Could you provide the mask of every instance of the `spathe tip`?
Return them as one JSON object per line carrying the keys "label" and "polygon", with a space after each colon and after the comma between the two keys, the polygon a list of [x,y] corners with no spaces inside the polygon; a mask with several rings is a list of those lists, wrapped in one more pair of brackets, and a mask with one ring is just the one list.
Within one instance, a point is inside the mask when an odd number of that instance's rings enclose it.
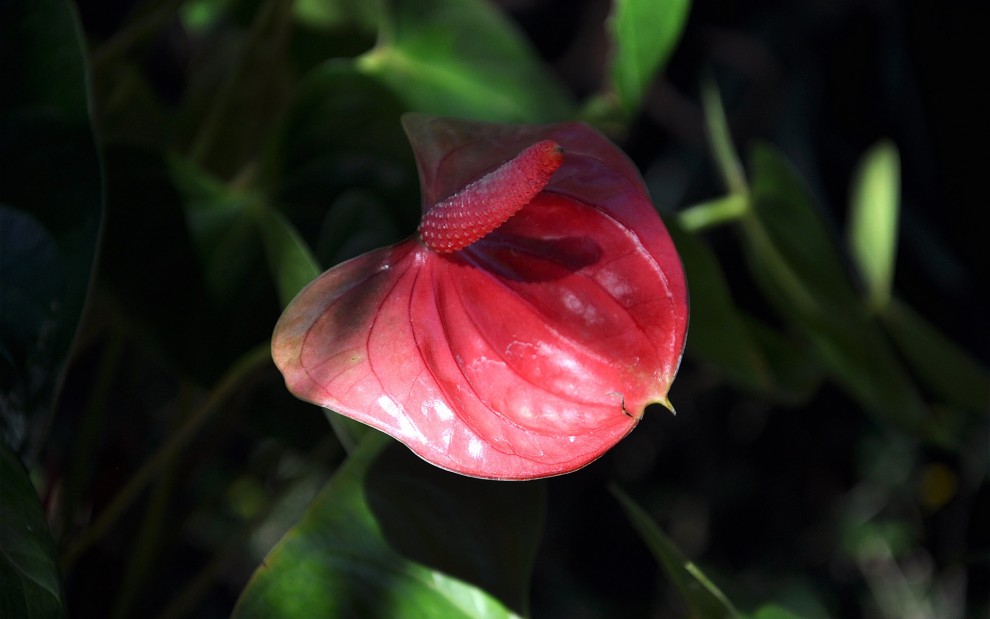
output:
{"label": "spathe tip", "polygon": [[656,401],[656,402],[665,408],[670,411],[670,413],[676,416],[676,411],[673,405],[667,396],[664,396]]}

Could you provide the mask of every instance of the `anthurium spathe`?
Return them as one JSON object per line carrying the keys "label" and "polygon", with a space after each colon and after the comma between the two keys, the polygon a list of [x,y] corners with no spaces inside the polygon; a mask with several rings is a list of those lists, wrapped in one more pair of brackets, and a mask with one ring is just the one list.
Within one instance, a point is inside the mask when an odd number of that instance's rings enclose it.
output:
{"label": "anthurium spathe", "polygon": [[638,171],[617,147],[585,124],[524,125],[492,124],[411,114],[402,119],[417,159],[423,195],[423,219],[417,234],[401,243],[368,253],[328,270],[301,292],[286,309],[274,332],[273,356],[294,395],[385,431],[432,464],[460,473],[484,478],[527,479],[567,473],[592,462],[633,429],[649,403],[668,404],[667,393],[682,356],[688,317],[687,293],[681,263],[667,232],[650,201]]}

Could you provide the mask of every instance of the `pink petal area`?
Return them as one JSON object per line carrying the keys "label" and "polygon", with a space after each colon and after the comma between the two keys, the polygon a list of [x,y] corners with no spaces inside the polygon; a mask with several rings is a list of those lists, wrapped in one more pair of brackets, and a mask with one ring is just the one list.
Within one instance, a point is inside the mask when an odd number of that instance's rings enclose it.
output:
{"label": "pink petal area", "polygon": [[[518,404],[508,408],[525,412],[532,407],[519,402],[552,394],[565,399],[606,407],[613,415],[618,407],[639,418],[648,403],[663,402],[680,358],[684,335],[677,329],[676,316],[681,313],[670,292],[663,289],[662,271],[650,255],[630,238],[627,230],[600,211],[562,197],[544,194],[501,230],[462,253],[464,260],[481,266],[453,275],[443,290],[457,292],[461,309],[451,309],[449,323],[456,323],[457,312],[470,318],[473,327],[504,353],[502,358],[511,370],[534,385],[527,390],[510,391]],[[537,422],[543,426],[555,426],[555,417],[547,411]],[[561,431],[580,422],[576,419],[562,422]],[[607,417],[601,414],[587,425],[602,424]],[[480,377],[481,385],[492,385],[491,379]],[[594,236],[585,236],[587,230],[595,230]]]}
{"label": "pink petal area", "polygon": [[[622,413],[620,404],[613,400],[604,412],[601,406],[583,408],[609,418],[590,427],[577,427],[562,435],[557,428],[522,427],[482,401],[462,372],[459,360],[469,366],[467,373],[477,369],[479,360],[464,340],[483,341],[481,334],[461,334],[456,344],[444,339],[446,329],[434,299],[436,284],[455,263],[449,263],[412,241],[366,254],[328,271],[300,293],[276,327],[272,354],[294,395],[362,421],[397,438],[423,458],[443,468],[482,478],[524,479],[558,474],[579,468],[599,456],[634,427],[636,420]],[[505,387],[517,388],[519,380]]]}
{"label": "pink petal area", "polygon": [[379,321],[378,310],[398,284],[407,277],[415,263],[418,244],[408,242],[359,256],[327,271],[301,291],[282,315],[273,334],[273,358],[282,373],[289,388],[297,397],[343,413],[345,409],[368,411],[380,406],[381,386],[369,369],[370,329],[377,323],[380,334],[383,327],[399,331],[404,325],[384,317]]}
{"label": "pink petal area", "polygon": [[426,209],[543,139],[554,140],[564,148],[564,161],[541,193],[498,229],[463,250],[440,255],[413,239],[363,255],[329,270],[300,293],[283,314],[273,336],[273,357],[296,396],[357,419],[396,437],[423,458],[443,468],[472,476],[502,479],[527,479],[571,472],[600,456],[633,429],[648,403],[664,403],[683,351],[687,322],[687,293],[680,261],[634,167],[617,148],[592,129],[576,123],[547,126],[494,125],[412,115],[404,120],[418,159]]}

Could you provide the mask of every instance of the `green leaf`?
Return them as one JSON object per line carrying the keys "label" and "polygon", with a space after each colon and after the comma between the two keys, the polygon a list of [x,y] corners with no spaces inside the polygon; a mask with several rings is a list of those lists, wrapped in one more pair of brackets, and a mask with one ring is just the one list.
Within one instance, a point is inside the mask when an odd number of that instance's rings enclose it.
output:
{"label": "green leaf", "polygon": [[870,309],[880,312],[890,301],[896,252],[899,213],[900,171],[899,155],[896,146],[887,140],[874,145],[863,157],[856,170],[851,196],[848,241],[851,253],[867,288]]}
{"label": "green leaf", "polygon": [[279,201],[283,206],[306,205],[314,214],[314,219],[307,223],[317,230],[331,200],[347,189],[363,187],[381,194],[406,189],[410,191],[414,203],[403,205],[418,218],[418,184],[411,151],[399,120],[404,109],[401,101],[376,78],[359,73],[351,61],[326,62],[308,73],[301,82],[280,129],[272,167],[278,167]]}
{"label": "green leaf", "polygon": [[321,270],[311,251],[291,224],[280,212],[269,207],[258,208],[258,223],[264,243],[269,265],[276,283],[283,306],[288,304],[300,290],[319,275]]}
{"label": "green leaf", "polygon": [[744,316],[749,332],[760,348],[773,376],[773,389],[770,395],[779,402],[793,406],[801,405],[809,400],[824,380],[824,370],[821,363],[805,340],[788,336],[752,317]]}
{"label": "green leaf", "polygon": [[940,427],[878,327],[871,319],[853,288],[826,224],[814,207],[808,190],[780,154],[767,146],[758,145],[751,154],[753,212],[743,220],[744,239],[753,276],[781,315],[800,330],[832,377],[862,404],[864,408],[884,420],[927,439],[944,442],[953,440],[947,434],[948,428]]}
{"label": "green leaf", "polygon": [[900,350],[923,382],[948,404],[967,410],[987,412],[990,393],[990,371],[940,332],[931,324],[905,304],[893,298],[881,316],[882,322]]}
{"label": "green leaf", "polygon": [[0,507],[0,617],[46,618],[66,616],[55,558],[55,545],[48,528],[46,519],[33,485],[14,453],[8,448],[5,440],[0,440],[0,496],[2,500]]}
{"label": "green leaf", "polygon": [[692,618],[707,619],[740,618],[740,614],[720,590],[704,574],[694,563],[685,558],[679,550],[646,512],[618,487],[613,485],[610,489],[619,501],[633,526],[659,562],[667,575],[681,594]]}
{"label": "green leaf", "polygon": [[19,444],[31,430],[26,422],[48,413],[87,297],[103,205],[100,164],[91,129],[87,99],[85,55],[71,2],[60,0],[12,0],[0,4],[0,66],[4,67],[3,85],[0,89],[0,202],[5,239],[0,249],[0,369],[0,398],[3,402],[0,426],[21,429],[17,436],[9,433],[5,438]]}
{"label": "green leaf", "polygon": [[[393,93],[376,78],[358,73],[350,61],[327,62],[312,71],[303,79],[278,137],[272,168],[277,168],[277,202],[315,252],[322,264],[331,265],[355,255],[354,250],[368,250],[395,242],[400,238],[399,230],[411,232],[419,221],[419,184],[412,153],[399,121],[404,106]],[[357,218],[338,217],[341,209],[353,211]],[[357,205],[352,198],[362,196]]]}
{"label": "green leaf", "polygon": [[773,279],[775,295],[786,297],[802,315],[819,316],[821,320],[844,319],[844,314],[862,315],[861,304],[853,289],[828,225],[817,210],[809,191],[803,181],[779,152],[768,145],[758,143],[751,152],[753,216],[744,220],[745,237],[760,260],[761,269],[756,270],[756,274],[766,274]]}
{"label": "green leaf", "polygon": [[259,197],[249,192],[232,189],[207,173],[193,162],[174,156],[169,161],[172,177],[182,196],[188,227],[203,269],[203,277],[213,301],[220,305],[229,305],[247,293],[262,266],[262,238],[256,222]]}
{"label": "green leaf", "polygon": [[528,43],[509,20],[490,4],[481,0],[386,0],[378,46],[357,60],[361,71],[379,78],[401,96],[410,110],[442,115],[505,122],[546,122],[564,120],[572,115],[573,103],[562,87],[538,58]]}
{"label": "green leaf", "polygon": [[612,51],[609,67],[611,86],[625,115],[630,118],[636,113],[642,102],[647,87],[657,73],[662,69],[673,52],[684,28],[690,7],[690,0],[614,0],[612,12],[606,24],[611,39]]}
{"label": "green leaf", "polygon": [[752,337],[740,313],[736,307],[718,262],[711,250],[696,235],[685,231],[674,221],[668,221],[667,225],[683,262],[691,296],[691,325],[687,342],[688,352],[713,365],[739,384],[749,388],[764,391],[771,387],[771,376],[761,350]]}
{"label": "green leaf", "polygon": [[300,523],[287,534],[251,579],[235,609],[233,617],[313,617],[420,618],[515,617],[526,613],[528,582],[544,516],[544,484],[527,482],[507,483],[476,480],[451,474],[427,465],[402,446],[376,432],[368,435],[313,503]]}

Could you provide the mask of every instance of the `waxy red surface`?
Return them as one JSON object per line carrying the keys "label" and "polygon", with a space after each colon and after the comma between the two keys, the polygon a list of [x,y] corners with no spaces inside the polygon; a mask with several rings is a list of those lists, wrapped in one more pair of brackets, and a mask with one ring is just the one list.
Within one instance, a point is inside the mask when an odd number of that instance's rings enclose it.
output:
{"label": "waxy red surface", "polygon": [[688,302],[682,266],[668,234],[647,195],[640,174],[622,152],[598,132],[580,123],[511,126],[414,115],[403,118],[420,170],[424,213],[460,192],[466,208],[478,208],[465,188],[474,183],[497,186],[496,171],[506,179],[527,171],[520,153],[547,139],[562,147],[564,158],[535,197],[488,234],[460,250],[442,253],[431,250],[417,237],[365,254],[326,271],[294,299],[278,322],[273,338],[273,356],[293,394],[389,433],[432,464],[463,474],[494,479],[528,479],[568,473],[593,461],[633,429],[649,403],[664,403],[683,351],[688,319]]}

